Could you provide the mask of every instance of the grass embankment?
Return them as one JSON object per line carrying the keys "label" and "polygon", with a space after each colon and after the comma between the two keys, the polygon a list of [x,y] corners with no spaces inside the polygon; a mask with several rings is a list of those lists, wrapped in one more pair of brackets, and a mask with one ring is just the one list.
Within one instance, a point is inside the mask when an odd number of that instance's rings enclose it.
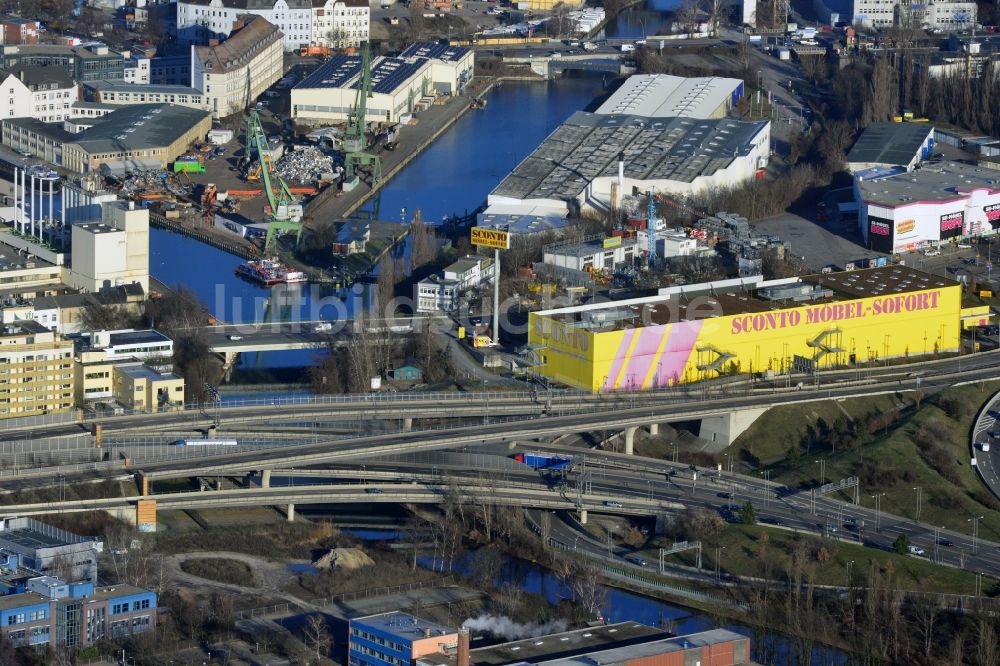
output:
{"label": "grass embankment", "polygon": [[[884,512],[916,518],[920,490],[920,521],[971,534],[971,517],[980,516],[979,537],[1000,541],[1000,503],[987,489],[970,464],[969,439],[974,419],[982,405],[1000,388],[1000,382],[994,381],[947,389],[923,400],[913,392],[774,408],[767,413],[726,451],[753,465],[759,461],[758,472],[769,468],[771,480],[801,489],[820,485],[821,465],[816,461],[825,460],[825,481],[859,476],[861,504],[874,507],[873,495],[882,493],[881,507]],[[841,493],[841,499],[850,500],[850,491]]]}
{"label": "grass embankment", "polygon": [[218,582],[249,587],[257,586],[256,576],[250,566],[241,561],[228,558],[213,557],[187,559],[180,563],[181,570],[189,574]]}
{"label": "grass embankment", "polygon": [[[815,585],[847,586],[849,562],[853,584],[864,584],[871,567],[876,566],[883,576],[891,570],[895,585],[904,590],[974,595],[976,584],[974,573],[936,564],[926,559],[877,550],[814,535],[798,533],[789,530],[759,525],[728,525],[718,536],[718,552],[714,547],[706,548],[702,555],[702,570],[716,571],[716,552],[719,556],[719,569],[722,573],[784,581],[788,579],[788,573],[801,567]],[[653,562],[658,556],[658,547],[670,547],[672,539],[657,539],[642,553]],[[696,561],[695,551],[689,551],[668,557],[667,562],[694,566]],[[991,590],[989,581],[983,583],[984,592]]]}

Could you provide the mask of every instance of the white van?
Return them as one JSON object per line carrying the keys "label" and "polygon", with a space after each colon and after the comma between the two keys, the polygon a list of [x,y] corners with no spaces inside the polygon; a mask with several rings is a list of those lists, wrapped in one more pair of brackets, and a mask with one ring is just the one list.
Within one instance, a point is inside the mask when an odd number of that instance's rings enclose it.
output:
{"label": "white van", "polygon": [[989,452],[990,450],[990,443],[988,442],[985,442],[981,443],[980,447],[983,452]]}
{"label": "white van", "polygon": [[633,52],[637,49],[636,48],[634,44],[622,44],[620,47],[621,52]]}

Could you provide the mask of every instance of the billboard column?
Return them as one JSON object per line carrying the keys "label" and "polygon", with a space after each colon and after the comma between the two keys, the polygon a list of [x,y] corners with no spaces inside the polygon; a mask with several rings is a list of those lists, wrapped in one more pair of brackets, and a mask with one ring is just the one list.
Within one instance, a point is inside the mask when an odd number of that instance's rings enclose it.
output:
{"label": "billboard column", "polygon": [[500,268],[499,264],[500,258],[500,252],[498,247],[494,251],[494,273],[493,314],[493,337],[492,341],[494,346],[499,345],[499,290]]}

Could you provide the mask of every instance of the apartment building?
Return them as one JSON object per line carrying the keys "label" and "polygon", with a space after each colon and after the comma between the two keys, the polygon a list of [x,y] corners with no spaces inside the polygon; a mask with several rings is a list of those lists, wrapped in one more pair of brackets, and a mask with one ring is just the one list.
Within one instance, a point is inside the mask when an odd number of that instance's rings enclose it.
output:
{"label": "apartment building", "polygon": [[370,32],[370,5],[368,0],[313,0],[311,43],[334,48],[358,47],[362,43],[368,41]]}
{"label": "apartment building", "polygon": [[0,41],[6,45],[34,44],[38,42],[40,27],[38,21],[21,18],[3,17],[0,21]]}
{"label": "apartment building", "polygon": [[282,35],[279,29],[262,17],[254,17],[245,24],[237,23],[233,33],[226,41],[192,48],[192,63],[191,86],[203,92],[207,107],[216,118],[225,117],[244,110],[267,89],[281,78],[283,69]]}
{"label": "apartment building", "polygon": [[68,411],[72,407],[73,393],[73,344],[35,321],[18,321],[0,325],[0,419]]}
{"label": "apartment building", "polygon": [[283,50],[292,51],[310,45],[317,45],[338,48],[357,45],[368,40],[370,24],[370,6],[367,0],[178,0],[177,5],[176,34],[179,44],[207,44],[213,39],[224,39],[243,15],[259,16],[277,27],[283,33]]}
{"label": "apartment building", "polygon": [[72,105],[79,100],[78,86],[63,68],[55,66],[18,66],[0,74],[0,119],[13,118],[33,118],[46,123],[61,122],[72,115]]}
{"label": "apartment building", "polygon": [[309,45],[312,38],[311,29],[313,8],[311,0],[177,0],[176,39],[181,44],[208,44],[212,40],[222,40],[229,36],[242,15],[258,16],[277,28],[283,35],[283,49],[291,51]]}

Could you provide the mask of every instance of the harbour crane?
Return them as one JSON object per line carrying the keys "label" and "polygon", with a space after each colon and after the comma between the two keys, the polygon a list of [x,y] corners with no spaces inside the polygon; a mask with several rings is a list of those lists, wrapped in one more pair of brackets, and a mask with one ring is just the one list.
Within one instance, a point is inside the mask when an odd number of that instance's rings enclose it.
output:
{"label": "harbour crane", "polygon": [[268,139],[256,110],[251,109],[248,114],[246,135],[247,139],[246,159],[251,162],[255,156],[260,166],[260,176],[263,181],[263,190],[270,208],[265,245],[265,253],[270,253],[274,251],[278,235],[288,232],[295,232],[297,245],[301,238],[303,210],[280,175],[275,171],[271,160]]}
{"label": "harbour crane", "polygon": [[344,189],[348,191],[354,189],[360,182],[359,167],[368,167],[370,171],[370,187],[374,194],[370,201],[370,209],[364,216],[356,213],[356,217],[367,217],[371,219],[378,219],[380,193],[376,191],[381,182],[381,158],[368,150],[370,145],[367,132],[367,104],[369,99],[373,97],[372,70],[372,61],[369,43],[365,42],[361,48],[362,58],[356,103],[349,113],[348,124],[343,142],[345,172]]}

